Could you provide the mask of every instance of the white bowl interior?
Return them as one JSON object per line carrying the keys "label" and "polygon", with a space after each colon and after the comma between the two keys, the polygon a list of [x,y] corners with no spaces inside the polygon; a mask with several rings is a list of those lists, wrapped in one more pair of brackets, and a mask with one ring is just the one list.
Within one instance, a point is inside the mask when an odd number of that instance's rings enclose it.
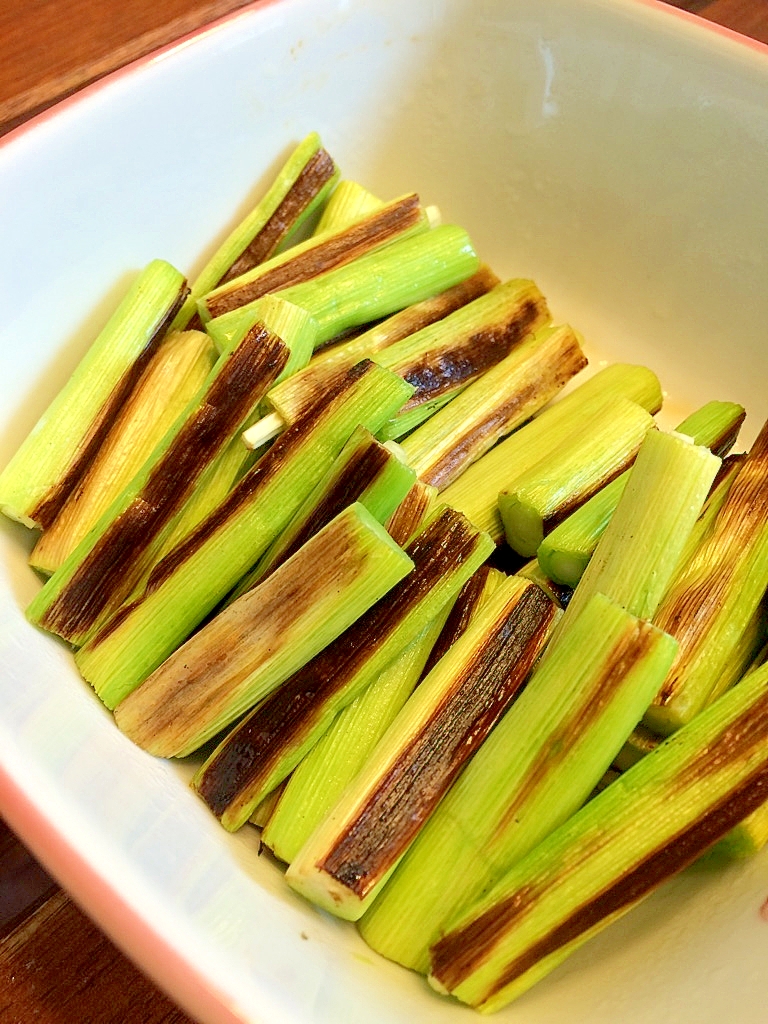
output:
{"label": "white bowl interior", "polygon": [[[765,418],[768,202],[768,60],[765,52],[641,0],[449,0],[421,5],[410,0],[272,0],[115,77],[7,139],[0,149],[3,320],[0,328],[0,460],[4,462],[39,416],[136,270],[158,255],[192,273],[225,230],[259,193],[291,145],[315,128],[348,175],[387,198],[413,189],[471,232],[480,253],[500,274],[533,277],[556,313],[582,330],[596,359],[647,362],[669,391],[668,423],[707,397],[738,400],[748,406],[747,439]],[[76,674],[66,648],[27,625],[21,611],[39,585],[24,561],[30,542],[22,528],[3,522],[0,534],[0,802],[3,812],[100,922],[199,1019],[301,1024],[449,1022],[474,1015],[432,994],[422,980],[377,958],[351,929],[317,913],[288,891],[273,864],[257,856],[258,834],[224,835],[185,786],[185,769],[155,761],[130,745]],[[499,1018],[530,1024],[648,1020],[763,1022],[767,927],[758,910],[768,894],[765,856],[721,871],[691,869],[579,953]]]}

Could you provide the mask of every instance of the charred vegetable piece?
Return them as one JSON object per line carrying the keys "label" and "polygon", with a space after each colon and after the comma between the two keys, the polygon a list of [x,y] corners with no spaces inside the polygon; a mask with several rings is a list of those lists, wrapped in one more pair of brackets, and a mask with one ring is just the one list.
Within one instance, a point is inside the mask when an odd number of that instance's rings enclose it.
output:
{"label": "charred vegetable piece", "polygon": [[654,619],[678,639],[680,646],[678,658],[643,721],[655,732],[666,734],[692,719],[714,694],[722,692],[721,674],[725,672],[768,587],[768,427],[766,423],[740,467],[710,532],[671,586]]}
{"label": "charred vegetable piece", "polygon": [[292,862],[285,878],[293,888],[328,912],[356,921],[366,910],[455,779],[520,692],[544,645],[557,612],[552,603],[535,584],[513,577],[505,581],[461,638],[454,644],[410,698],[374,750],[371,757]]}
{"label": "charred vegetable piece", "polygon": [[451,924],[451,930],[432,948],[432,982],[486,1013],[502,1007],[542,978],[584,942],[644,898],[668,878],[685,867],[768,798],[768,666],[755,671],[609,787],[514,866],[495,888]]}
{"label": "charred vegetable piece", "polygon": [[294,246],[208,292],[198,305],[205,321],[246,305],[266,294],[280,291],[307,281],[350,263],[371,251],[418,232],[428,230],[429,225],[417,195],[410,194],[394,200],[340,230],[313,237]]}
{"label": "charred vegetable piece", "polygon": [[[350,330],[372,322],[433,296],[475,274],[480,264],[467,233],[458,226],[445,225],[385,246],[321,276],[286,289],[280,293],[283,298],[307,310],[319,326],[315,346],[319,347]],[[250,315],[250,304],[219,318],[230,330],[239,319]]]}
{"label": "charred vegetable piece", "polygon": [[232,604],[186,642],[114,710],[118,726],[138,745],[159,757],[183,756],[193,751],[265,697],[339,635],[411,570],[414,565],[362,505],[353,504],[328,524],[261,584]]}
{"label": "charred vegetable piece", "polygon": [[415,482],[415,472],[402,462],[398,456],[375,439],[371,433],[363,427],[358,426],[329,470],[307,498],[286,528],[265,553],[254,568],[236,587],[232,597],[238,597],[267,576],[345,507],[355,501],[360,502],[380,522],[385,522],[393,513]]}
{"label": "charred vegetable piece", "polygon": [[379,740],[414,689],[422,675],[426,660],[443,623],[445,608],[440,616],[395,658],[363,692],[337,715],[329,729],[297,766],[288,779],[268,824],[262,835],[262,841],[280,860],[290,863],[318,824],[323,820],[347,785],[355,778]]}
{"label": "charred vegetable piece", "polygon": [[581,349],[577,334],[567,326],[544,326],[515,347],[510,354],[472,383],[458,396],[404,439],[403,447],[409,462],[423,480],[442,490],[459,477],[465,469],[483,455],[500,439],[518,427],[545,406],[567,382],[585,366],[587,361]]}
{"label": "charred vegetable piece", "polygon": [[444,608],[440,616],[349,705],[341,711],[325,735],[296,768],[262,837],[264,842],[280,859],[290,863],[339,798],[347,785],[355,778],[374,748],[419,682],[465,631],[471,621],[502,580],[502,574],[483,565],[478,569],[462,588],[452,606]]}
{"label": "charred vegetable piece", "polygon": [[40,537],[31,555],[30,565],[50,574],[61,565],[139,471],[154,450],[203,385],[215,361],[216,351],[207,335],[197,331],[172,332],[166,334],[117,416],[102,445],[51,525]]}
{"label": "charred vegetable piece", "polygon": [[143,270],[60,392],[42,416],[0,476],[0,511],[30,527],[48,528],[54,520],[100,448],[120,410],[139,380],[186,294],[186,284],[182,274],[163,260],[154,260]]}
{"label": "charred vegetable piece", "polygon": [[545,536],[558,522],[631,464],[646,434],[654,425],[653,417],[641,406],[623,398],[606,405],[556,450],[521,474],[499,496],[499,509],[507,542],[519,555],[534,557]]}
{"label": "charred vegetable piece", "polygon": [[318,135],[312,132],[296,148],[281,169],[268,191],[257,205],[224,240],[193,283],[191,294],[175,321],[174,328],[185,327],[194,316],[197,320],[197,301],[216,286],[249,270],[273,256],[278,248],[328,196],[339,177],[339,172],[333,160],[324,149]]}
{"label": "charred vegetable piece", "polygon": [[640,717],[644,703],[656,690],[674,655],[676,643],[647,622],[642,622],[601,595],[594,596],[565,642],[542,660],[520,696],[487,739],[429,821],[359,925],[366,942],[383,955],[425,973],[429,966],[428,949],[440,936],[448,920],[487,891],[514,864],[583,804]]}
{"label": "charred vegetable piece", "polygon": [[[296,373],[290,380],[276,386],[270,393],[267,404],[286,423],[291,422],[306,409],[333,380],[360,359],[369,357],[436,322],[487,292],[500,282],[487,267],[482,267],[476,273],[434,296],[409,306],[360,334],[320,350],[305,369]],[[218,321],[210,321],[209,330]]]}
{"label": "charred vegetable piece", "polygon": [[433,620],[490,553],[492,542],[473,528],[462,515],[447,509],[437,512],[405,549],[414,562],[414,570],[371,610],[260,705],[223,740],[194,777],[194,787],[226,828],[235,829],[244,824],[259,801],[288,775],[328,729],[339,711],[353,701]]}
{"label": "charred vegetable piece", "polygon": [[386,526],[388,532],[401,546],[405,546],[429,516],[436,506],[437,490],[428,485],[424,484],[417,479],[387,521]]}
{"label": "charred vegetable piece", "polygon": [[154,567],[143,591],[106,623],[75,656],[80,671],[109,706],[114,706],[161,664],[230,591],[280,533],[341,450],[356,426],[361,423],[373,431],[404,401],[410,389],[401,379],[372,363],[359,363],[339,386],[305,418],[288,430],[238,483],[222,503],[189,536]]}
{"label": "charred vegetable piece", "polygon": [[304,311],[281,300],[265,301],[262,321],[251,328],[239,345],[218,360],[198,395],[169,431],[139,472],[29,606],[29,619],[79,646],[129,597],[161,554],[166,537],[206,470],[237,435],[289,359],[290,338],[302,335],[311,322]]}
{"label": "charred vegetable piece", "polygon": [[414,386],[414,394],[383,435],[389,439],[401,436],[424,419],[436,402],[442,404],[472,381],[505,358],[530,334],[549,320],[549,312],[543,297],[533,282],[515,279],[499,285],[437,322],[384,349],[374,356],[376,361],[397,373]]}
{"label": "charred vegetable piece", "polygon": [[[584,571],[589,560],[617,505],[629,476],[624,473],[608,484],[559,524],[545,538],[538,551],[537,556],[544,571],[554,582],[575,587]],[[734,403],[714,402],[708,403],[679,424],[677,432],[690,436],[695,444],[706,446],[722,459],[734,444],[744,417],[744,408]]]}
{"label": "charred vegetable piece", "polygon": [[638,403],[653,414],[661,407],[662,398],[660,385],[656,375],[644,367],[624,364],[615,364],[602,370],[497,445],[470,467],[452,484],[442,492],[442,498],[453,507],[463,512],[480,528],[487,531],[499,543],[504,537],[503,525],[498,512],[498,494],[512,478],[524,472],[547,454],[555,451],[582,424],[607,402],[618,397],[624,397]]}
{"label": "charred vegetable piece", "polygon": [[674,572],[721,463],[708,449],[694,445],[683,436],[652,430],[646,434],[618,506],[556,630],[548,656],[596,592],[605,594],[632,613],[642,618],[653,618]]}

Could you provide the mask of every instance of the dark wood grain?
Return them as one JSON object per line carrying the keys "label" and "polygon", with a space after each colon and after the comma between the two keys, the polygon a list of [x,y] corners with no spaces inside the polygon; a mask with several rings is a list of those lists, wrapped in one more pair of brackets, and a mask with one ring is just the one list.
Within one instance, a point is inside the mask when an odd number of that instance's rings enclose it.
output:
{"label": "dark wood grain", "polygon": [[[83,915],[0,821],[0,1024],[192,1024],[191,1020],[153,987]],[[79,88],[134,59],[244,5],[247,0],[122,0],[118,3],[102,0],[4,0],[0,5],[0,34],[3,58],[0,62],[0,135]],[[768,44],[768,0],[671,0],[675,5]]]}
{"label": "dark wood grain", "polygon": [[96,79],[246,4],[251,0],[124,0],[117,2],[99,0],[4,0],[0,5],[0,35],[3,57],[0,63],[0,134]]}

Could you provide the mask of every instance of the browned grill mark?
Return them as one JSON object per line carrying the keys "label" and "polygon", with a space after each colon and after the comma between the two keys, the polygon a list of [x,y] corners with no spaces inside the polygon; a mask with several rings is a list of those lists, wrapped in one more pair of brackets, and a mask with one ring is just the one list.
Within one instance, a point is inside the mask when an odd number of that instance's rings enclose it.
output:
{"label": "browned grill mark", "polygon": [[256,792],[277,765],[286,750],[296,748],[309,733],[335,695],[342,691],[375,649],[385,643],[408,613],[422,601],[439,579],[472,555],[480,537],[462,515],[448,508],[428,524],[405,550],[415,564],[410,573],[364,615],[263,702],[234,730],[198,781],[197,790],[217,817],[221,817],[230,805],[245,794]]}
{"label": "browned grill mark", "polygon": [[335,163],[329,154],[322,148],[315,152],[305,165],[273,213],[255,237],[217,283],[217,287],[249,271],[272,256],[280,244],[287,236],[298,219],[321,190],[333,176],[336,170]]}
{"label": "browned grill mark", "polygon": [[346,463],[342,471],[313,507],[312,515],[307,519],[286,548],[280,554],[264,575],[259,578],[258,583],[262,582],[299,549],[305,543],[345,508],[360,498],[364,491],[371,486],[394,456],[371,436],[369,441],[360,447]]}
{"label": "browned grill mark", "polygon": [[385,348],[437,322],[488,292],[500,283],[498,278],[487,266],[482,266],[474,275],[431,298],[419,302],[395,314],[386,321],[387,332],[386,343],[381,347]]}
{"label": "browned grill mark", "polygon": [[462,587],[456,599],[424,666],[419,682],[423,680],[466,630],[482,598],[491,569],[487,563],[479,568]]}
{"label": "browned grill mark", "polygon": [[739,467],[724,503],[717,517],[712,535],[704,540],[681,577],[665,599],[655,618],[659,627],[676,638],[679,644],[678,654],[654,703],[658,706],[670,705],[685,684],[686,669],[707,637],[712,622],[718,617],[731,588],[734,574],[753,551],[755,542],[768,523],[768,424],[766,424],[748,454]]}
{"label": "browned grill mark", "polygon": [[431,974],[443,984],[448,991],[452,991],[487,959],[499,939],[532,909],[541,892],[541,886],[525,885],[508,897],[496,904],[464,926],[447,933],[430,948]]}
{"label": "browned grill mark", "polygon": [[306,281],[351,262],[418,223],[422,215],[418,195],[409,195],[393,202],[314,247],[304,250],[280,265],[267,270],[253,280],[228,288],[219,295],[211,295],[205,300],[211,317],[216,317],[255,300],[262,296]]}
{"label": "browned grill mark", "polygon": [[403,751],[331,850],[317,866],[362,900],[408,847],[456,777],[519,693],[545,642],[554,614],[554,606],[538,587],[530,583],[510,610],[507,606],[468,665],[409,747]]}
{"label": "browned grill mark", "polygon": [[565,351],[558,353],[554,361],[540,365],[538,378],[524,382],[515,394],[491,410],[483,420],[475,424],[462,435],[440,459],[422,473],[422,480],[441,490],[448,486],[464,468],[487,450],[489,437],[492,442],[508,430],[508,423],[519,421],[519,425],[536,411],[582,369],[587,365],[587,360],[577,343],[569,344]]}
{"label": "browned grill mark", "polygon": [[768,691],[752,704],[747,715],[743,715],[729,725],[701,751],[687,763],[672,781],[670,791],[684,789],[720,772],[726,767],[751,756],[758,747],[765,746],[768,735]]}
{"label": "browned grill mark", "polygon": [[72,640],[93,627],[101,616],[111,608],[115,611],[141,578],[144,562],[159,534],[183,504],[205,467],[233,434],[252,408],[285,366],[289,353],[283,342],[264,328],[256,324],[229,357],[227,364],[207,392],[205,402],[189,417],[149,475],[144,486],[125,511],[106,529],[43,616],[40,624]]}
{"label": "browned grill mark", "polygon": [[580,739],[589,725],[600,719],[606,708],[612,703],[631,669],[645,658],[655,643],[658,633],[647,621],[637,621],[623,631],[603,661],[600,672],[591,680],[588,688],[581,692],[578,704],[548,735],[531,764],[525,777],[495,829],[489,847],[502,840],[511,825],[522,813],[553,769]]}
{"label": "browned grill mark", "polygon": [[524,974],[539,961],[567,945],[594,927],[602,920],[630,907],[649,894],[663,882],[689,865],[747,816],[768,800],[768,760],[764,759],[758,767],[693,823],[679,832],[662,847],[654,851],[588,903],[579,908],[541,940],[508,965],[484,996],[485,1001]]}
{"label": "browned grill mark", "polygon": [[[257,594],[251,591],[229,606],[160,666],[133,697],[129,696],[123,704],[127,709],[133,701],[142,702],[153,689],[162,696],[151,705],[151,735],[181,731],[194,733],[195,723],[207,722],[229,698],[233,687],[243,680],[234,676],[241,670],[247,674],[254,666],[245,664],[243,655],[250,649],[249,640],[258,627],[258,650],[277,650],[284,646],[286,635],[301,614],[329,594],[347,586],[358,573],[366,557],[348,524],[340,521],[324,534],[322,552],[309,548],[298,555],[293,569],[273,577]],[[173,680],[173,689],[163,686],[163,680]]]}
{"label": "browned grill mark", "polygon": [[50,527],[68,498],[82,478],[105,440],[126,401],[137,386],[148,367],[164,335],[189,294],[189,290],[184,282],[173,303],[157,326],[142,351],[121,376],[95,416],[73,459],[63,475],[30,512],[30,517],[42,530]]}
{"label": "browned grill mark", "polygon": [[[550,511],[542,520],[545,534],[550,532],[574,511],[632,466],[642,443],[638,442],[631,450],[625,451],[612,467],[599,478],[590,479],[589,484],[565,496],[558,506]],[[651,430],[658,429],[654,426],[650,426]]]}
{"label": "browned grill mark", "polygon": [[386,525],[387,531],[394,541],[401,547],[405,546],[422,523],[431,503],[431,493],[417,480],[392,514]]}
{"label": "browned grill mark", "polygon": [[[386,319],[381,326],[386,328],[386,336],[379,335],[373,347],[374,353],[383,350],[423,328],[436,322],[489,291],[499,282],[495,274],[486,267],[482,267],[475,275],[435,296],[406,308]],[[293,379],[290,399],[291,419],[302,414],[317,399],[318,391],[327,389],[352,365],[362,356],[358,353],[353,352],[329,366],[321,360],[315,364],[311,363]],[[343,341],[329,345],[329,350],[347,344]],[[366,351],[365,356],[372,354]]]}
{"label": "browned grill mark", "polygon": [[528,298],[501,323],[484,324],[455,338],[450,345],[417,357],[411,364],[398,366],[395,371],[416,388],[416,392],[403,407],[403,412],[415,408],[475,378],[510,354],[512,350],[543,317],[542,303]]}
{"label": "browned grill mark", "polygon": [[[364,375],[374,370],[374,363],[366,360],[357,364],[322,398],[312,405],[305,415],[285,430],[260,460],[249,470],[215,509],[154,567],[147,582],[146,593],[156,590],[205,544],[208,539],[224,527],[228,520],[234,520],[243,508],[256,500],[257,494],[280,470],[296,449],[305,443],[308,432],[314,428],[315,424],[343,403],[348,392]],[[101,642],[110,631],[112,624],[107,624],[106,630],[91,641],[92,645]]]}

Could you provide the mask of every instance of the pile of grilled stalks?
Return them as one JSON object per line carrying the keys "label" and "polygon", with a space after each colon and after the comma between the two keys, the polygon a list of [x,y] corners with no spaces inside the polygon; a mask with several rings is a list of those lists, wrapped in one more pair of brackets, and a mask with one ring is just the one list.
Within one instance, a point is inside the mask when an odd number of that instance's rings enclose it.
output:
{"label": "pile of grilled stalks", "polygon": [[579,332],[551,321],[545,298],[530,279],[498,280],[461,228],[445,224],[412,193],[386,203],[341,174],[315,133],[296,147],[259,204],[226,238],[191,285],[169,263],[156,259],[142,271],[63,389],[0,477],[1,510],[39,533],[30,561],[47,579],[28,609],[29,621],[70,643],[76,664],[126,736],[154,756],[198,758],[192,788],[229,831],[254,822],[295,890],[332,914],[354,921],[372,949],[425,975],[434,987],[486,1012],[504,1006],[669,877],[712,848],[725,858],[753,853],[768,840],[768,677],[763,600],[768,584],[768,426],[746,454],[730,455],[745,413],[737,403],[710,401],[668,433],[656,426],[662,387],[649,368],[617,364],[588,375]]}

